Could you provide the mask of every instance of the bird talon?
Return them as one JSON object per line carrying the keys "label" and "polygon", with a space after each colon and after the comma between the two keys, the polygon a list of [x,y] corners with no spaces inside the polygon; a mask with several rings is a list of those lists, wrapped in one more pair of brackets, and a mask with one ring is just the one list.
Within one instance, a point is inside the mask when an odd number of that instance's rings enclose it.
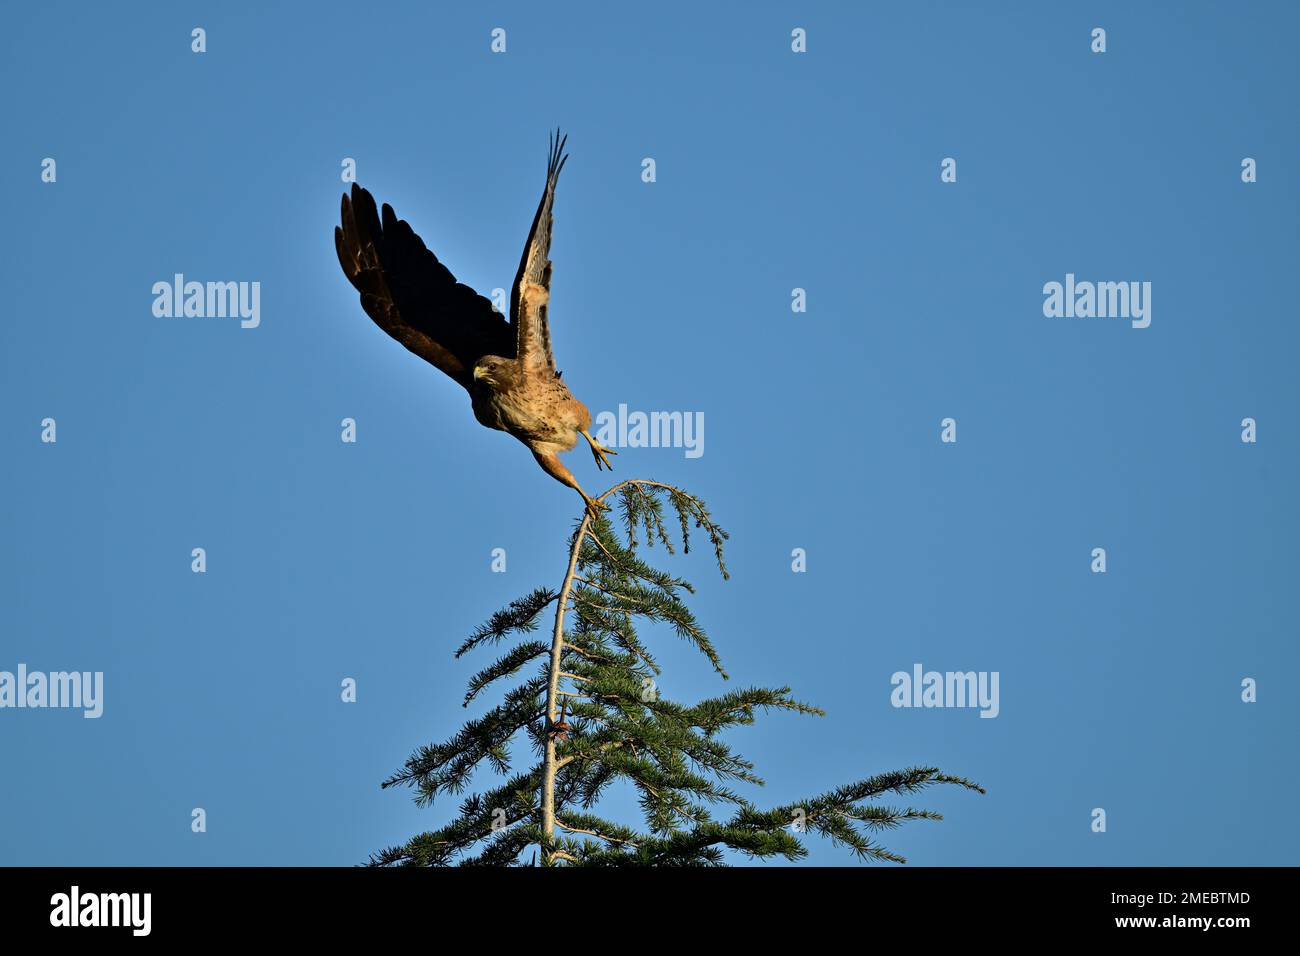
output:
{"label": "bird talon", "polygon": [[612,464],[608,459],[607,455],[617,455],[618,452],[602,445],[595,441],[587,432],[582,432],[583,436],[588,442],[591,448],[592,453],[599,471],[602,467],[606,468],[612,472],[613,468]]}

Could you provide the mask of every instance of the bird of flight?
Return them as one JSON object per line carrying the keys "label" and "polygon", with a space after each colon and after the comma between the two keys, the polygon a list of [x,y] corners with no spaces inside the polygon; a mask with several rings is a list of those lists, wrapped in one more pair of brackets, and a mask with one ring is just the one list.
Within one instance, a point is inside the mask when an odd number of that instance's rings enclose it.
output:
{"label": "bird of flight", "polygon": [[494,309],[490,301],[456,279],[404,220],[399,220],[386,202],[381,216],[370,193],[355,183],[342,199],[341,226],[335,228],[336,248],[344,273],[359,293],[362,307],[377,325],[397,341],[463,386],[469,393],[475,418],[484,426],[507,432],[527,446],[546,473],[579,493],[594,517],[603,506],[587,494],[557,455],[574,447],[580,434],[589,444],[597,465],[613,469],[607,456],[617,453],[597,443],[589,431],[592,419],[587,407],[572,395],[555,366],[548,321],[548,305],[552,265],[549,259],[554,192],[567,155],[563,150],[567,139],[557,131],[551,139],[546,183],[512,288],[509,320]]}

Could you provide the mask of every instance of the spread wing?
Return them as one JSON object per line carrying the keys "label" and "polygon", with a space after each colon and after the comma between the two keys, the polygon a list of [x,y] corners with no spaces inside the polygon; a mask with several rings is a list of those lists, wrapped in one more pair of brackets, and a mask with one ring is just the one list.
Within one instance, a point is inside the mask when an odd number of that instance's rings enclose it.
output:
{"label": "spread wing", "polygon": [[515,335],[505,317],[493,309],[491,302],[457,281],[404,220],[398,220],[389,204],[382,206],[382,222],[371,193],[354,183],[350,196],[342,195],[341,226],[335,229],[336,248],[343,271],[360,294],[361,305],[378,326],[411,351],[435,366],[469,390],[472,384],[472,370],[479,357],[487,354],[515,357]]}
{"label": "spread wing", "polygon": [[512,291],[511,302],[511,319],[516,335],[516,350],[526,369],[544,369],[555,372],[547,314],[551,276],[549,253],[552,229],[552,206],[558,177],[568,156],[562,152],[568,139],[557,130],[551,140],[546,186],[534,219]]}

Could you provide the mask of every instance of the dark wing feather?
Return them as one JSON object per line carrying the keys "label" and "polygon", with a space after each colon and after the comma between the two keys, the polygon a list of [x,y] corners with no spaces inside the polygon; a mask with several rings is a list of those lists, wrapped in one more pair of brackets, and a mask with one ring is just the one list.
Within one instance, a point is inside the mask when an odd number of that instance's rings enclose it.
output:
{"label": "dark wing feather", "polygon": [[552,206],[558,177],[568,156],[562,152],[567,139],[558,129],[551,139],[546,186],[532,225],[512,291],[511,302],[511,320],[515,328],[517,353],[526,368],[544,368],[554,373],[555,367],[547,316],[551,275],[549,252],[552,229]]}
{"label": "dark wing feather", "polygon": [[469,389],[475,362],[484,355],[515,356],[515,335],[506,319],[492,307],[491,302],[457,281],[404,220],[398,220],[389,204],[382,207],[382,222],[370,192],[354,183],[350,196],[342,196],[341,225],[335,229],[336,248],[343,271],[360,294],[361,305],[378,326],[409,349]]}

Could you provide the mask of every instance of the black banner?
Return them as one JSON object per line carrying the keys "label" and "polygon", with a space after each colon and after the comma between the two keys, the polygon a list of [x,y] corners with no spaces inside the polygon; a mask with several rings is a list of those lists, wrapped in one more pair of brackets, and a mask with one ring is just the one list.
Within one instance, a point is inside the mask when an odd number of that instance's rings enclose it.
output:
{"label": "black banner", "polygon": [[133,938],[204,942],[258,940],[335,943],[348,939],[383,946],[411,935],[431,941],[454,929],[526,940],[542,920],[581,920],[584,933],[597,926],[632,929],[648,918],[664,928],[717,925],[719,933],[762,936],[785,922],[806,928],[808,919],[871,939],[915,938],[937,930],[979,929],[967,942],[1105,936],[1180,942],[1203,937],[1225,945],[1259,930],[1279,932],[1287,922],[1282,912],[1295,869],[1197,868],[764,868],[760,868],[541,872],[541,868],[416,870],[300,868],[0,868],[0,916],[7,940],[75,935],[81,943]]}

